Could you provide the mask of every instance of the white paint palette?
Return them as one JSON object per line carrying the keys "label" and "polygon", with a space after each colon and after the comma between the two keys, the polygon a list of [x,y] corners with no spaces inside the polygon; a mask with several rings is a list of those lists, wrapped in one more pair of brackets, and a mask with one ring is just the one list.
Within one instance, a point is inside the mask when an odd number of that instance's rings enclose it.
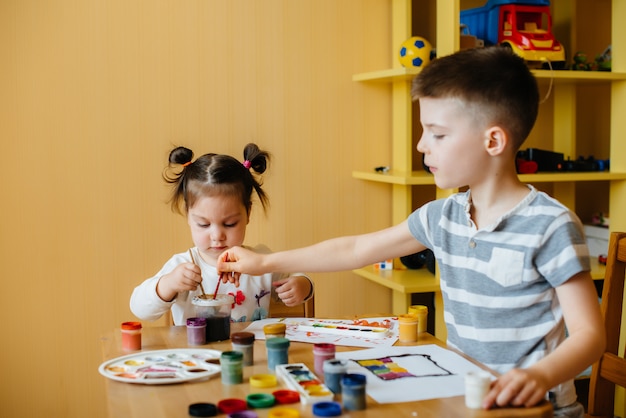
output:
{"label": "white paint palette", "polygon": [[282,380],[285,385],[291,389],[300,393],[301,404],[311,404],[322,401],[331,401],[335,398],[333,392],[311,371],[308,368],[304,363],[296,363],[292,364],[284,364],[276,366],[275,371],[278,378]]}
{"label": "white paint palette", "polygon": [[98,370],[104,376],[110,379],[127,383],[144,384],[168,384],[207,379],[221,372],[219,362],[221,351],[206,349],[166,349],[164,350],[142,351],[112,359],[101,364]]}

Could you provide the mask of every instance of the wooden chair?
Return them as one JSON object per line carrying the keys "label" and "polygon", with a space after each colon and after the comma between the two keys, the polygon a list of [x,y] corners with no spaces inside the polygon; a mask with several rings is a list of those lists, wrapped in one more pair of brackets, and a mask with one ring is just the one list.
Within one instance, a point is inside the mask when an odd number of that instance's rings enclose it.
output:
{"label": "wooden chair", "polygon": [[598,362],[593,365],[590,381],[587,417],[614,417],[615,390],[616,386],[626,387],[626,360],[623,353],[619,353],[619,346],[626,271],[626,232],[613,232],[610,236],[607,263],[602,295],[601,308],[604,319],[607,338],[607,349]]}
{"label": "wooden chair", "polygon": [[314,296],[302,304],[292,307],[287,307],[273,291],[270,301],[270,317],[273,318],[289,317],[310,318],[314,318],[315,314],[314,301]]}

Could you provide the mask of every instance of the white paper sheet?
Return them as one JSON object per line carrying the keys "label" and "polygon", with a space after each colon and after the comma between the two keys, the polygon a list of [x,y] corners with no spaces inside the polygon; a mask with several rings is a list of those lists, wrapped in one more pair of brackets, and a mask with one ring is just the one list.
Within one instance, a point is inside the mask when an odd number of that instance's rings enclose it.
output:
{"label": "white paper sheet", "polygon": [[[379,403],[405,402],[464,395],[464,377],[467,372],[483,370],[454,352],[435,345],[424,345],[407,347],[380,347],[363,350],[336,353],[336,358],[352,360],[349,364],[349,373],[358,373],[366,375],[367,380],[366,389],[367,394]],[[386,367],[397,370],[404,369],[412,376],[394,378],[391,375],[390,380],[384,380],[376,375],[371,369],[359,364],[354,360],[382,360]],[[377,373],[384,375],[378,367]]]}

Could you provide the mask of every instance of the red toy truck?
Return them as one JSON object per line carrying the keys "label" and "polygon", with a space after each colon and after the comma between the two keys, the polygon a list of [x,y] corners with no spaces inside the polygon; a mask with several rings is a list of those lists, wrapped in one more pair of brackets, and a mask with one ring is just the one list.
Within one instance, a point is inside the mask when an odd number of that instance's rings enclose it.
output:
{"label": "red toy truck", "polygon": [[529,62],[541,63],[549,60],[553,68],[563,68],[565,64],[565,52],[563,47],[554,37],[552,33],[552,22],[549,0],[488,0],[485,6],[461,11],[460,16],[460,22],[468,27],[471,34],[484,41],[485,45],[502,45],[510,47],[515,53]]}

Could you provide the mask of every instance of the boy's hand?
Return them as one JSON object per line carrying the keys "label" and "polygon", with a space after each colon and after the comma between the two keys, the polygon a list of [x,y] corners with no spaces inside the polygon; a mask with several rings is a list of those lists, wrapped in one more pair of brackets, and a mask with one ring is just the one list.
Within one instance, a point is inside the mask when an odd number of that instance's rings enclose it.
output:
{"label": "boy's hand", "polygon": [[169,273],[161,277],[157,284],[156,291],[159,297],[165,301],[171,301],[179,292],[190,291],[195,291],[200,283],[202,282],[201,270],[198,266],[192,263],[182,263]]}
{"label": "boy's hand", "polygon": [[306,277],[298,276],[291,276],[284,279],[272,282],[276,289],[276,293],[286,306],[296,306],[302,303],[306,297],[311,293],[311,282]]}
{"label": "boy's hand", "polygon": [[539,373],[531,369],[513,369],[492,382],[490,391],[483,400],[483,408],[487,409],[497,406],[522,406],[529,407],[535,405],[545,398],[546,394],[549,389],[546,385],[543,376]]}
{"label": "boy's hand", "polygon": [[232,247],[219,256],[216,268],[224,283],[231,282],[239,286],[239,279],[241,273],[253,275],[260,275],[268,272],[262,268],[264,255],[239,247]]}

